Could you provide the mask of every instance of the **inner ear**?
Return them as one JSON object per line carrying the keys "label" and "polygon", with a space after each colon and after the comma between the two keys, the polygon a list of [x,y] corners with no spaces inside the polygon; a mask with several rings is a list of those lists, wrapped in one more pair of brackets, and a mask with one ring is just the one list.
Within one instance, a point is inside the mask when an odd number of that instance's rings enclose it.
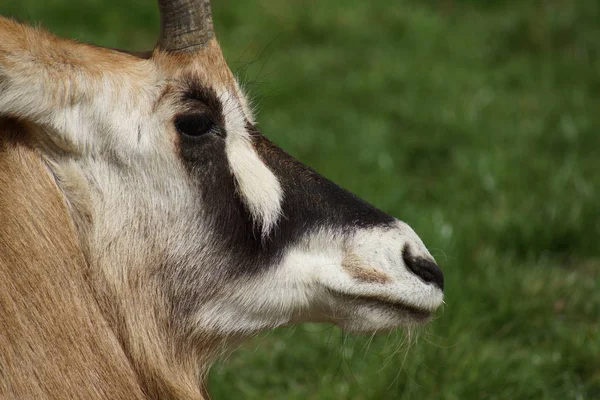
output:
{"label": "inner ear", "polygon": [[0,131],[2,134],[2,136],[7,138],[7,140],[1,142],[3,147],[8,143],[17,140],[17,135],[22,136],[19,134],[26,131],[25,123],[15,118],[7,117],[0,117]]}
{"label": "inner ear", "polygon": [[53,154],[68,153],[72,153],[76,151],[73,144],[68,141],[64,136],[59,133],[55,132],[49,128],[45,128],[25,119],[6,116],[0,116],[0,130],[3,131],[2,135],[7,135],[8,143],[17,143],[24,146],[37,149],[49,156]]}

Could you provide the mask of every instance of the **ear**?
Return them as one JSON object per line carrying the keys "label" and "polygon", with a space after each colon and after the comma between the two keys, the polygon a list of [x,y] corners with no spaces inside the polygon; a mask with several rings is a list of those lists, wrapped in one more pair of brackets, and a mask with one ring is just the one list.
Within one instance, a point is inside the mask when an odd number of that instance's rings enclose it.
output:
{"label": "ear", "polygon": [[64,148],[83,149],[89,140],[90,125],[101,121],[102,116],[110,115],[110,109],[119,109],[122,114],[127,103],[132,104],[126,93],[135,92],[134,86],[144,84],[152,74],[151,64],[134,56],[108,49],[57,38],[49,33],[40,29],[28,27],[9,19],[0,17],[0,115],[18,118],[40,126],[49,134],[52,141]]}

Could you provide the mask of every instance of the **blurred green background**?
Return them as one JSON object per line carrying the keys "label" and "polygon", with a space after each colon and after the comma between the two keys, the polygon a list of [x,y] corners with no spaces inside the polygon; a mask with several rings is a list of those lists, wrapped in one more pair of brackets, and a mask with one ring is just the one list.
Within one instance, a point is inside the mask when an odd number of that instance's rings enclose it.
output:
{"label": "blurred green background", "polygon": [[[600,399],[600,157],[600,3],[596,0],[478,0],[361,0],[214,0],[215,26],[228,61],[254,99],[262,131],[292,154],[331,179],[410,224],[429,247],[446,274],[446,305],[432,325],[418,336],[408,337],[399,332],[371,338],[353,337],[327,325],[309,324],[261,335],[215,366],[210,377],[210,390],[214,399]],[[158,14],[153,0],[2,0],[0,13],[46,26],[53,32],[102,45],[138,49],[151,48],[158,33]]]}

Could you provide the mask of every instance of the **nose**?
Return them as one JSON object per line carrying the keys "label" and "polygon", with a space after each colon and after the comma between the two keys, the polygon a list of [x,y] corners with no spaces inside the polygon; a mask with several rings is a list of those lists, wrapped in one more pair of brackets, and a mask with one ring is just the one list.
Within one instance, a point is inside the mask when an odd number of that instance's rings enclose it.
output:
{"label": "nose", "polygon": [[443,291],[444,285],[444,280],[442,271],[433,261],[419,257],[413,257],[408,246],[404,247],[403,254],[402,254],[404,262],[408,269],[427,283],[432,283]]}

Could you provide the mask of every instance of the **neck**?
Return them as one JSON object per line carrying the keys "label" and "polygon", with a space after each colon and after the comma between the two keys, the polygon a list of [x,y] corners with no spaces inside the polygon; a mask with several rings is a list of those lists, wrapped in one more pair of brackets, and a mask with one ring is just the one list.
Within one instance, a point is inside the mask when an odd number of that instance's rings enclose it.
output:
{"label": "neck", "polygon": [[9,139],[19,133],[15,124],[0,120],[0,363],[2,367],[0,383],[0,398],[17,399],[79,398],[84,399],[146,399],[137,376],[114,333],[108,325],[89,288],[86,277],[86,263],[78,244],[73,225],[61,195],[38,154],[22,143]]}
{"label": "neck", "polygon": [[[65,201],[65,194],[72,194],[73,187],[58,186],[41,157],[25,140],[27,128],[0,118],[0,366],[0,399],[47,399],[52,398],[198,400],[208,399],[203,382],[216,349],[221,347],[220,340],[209,340],[210,335],[195,335],[194,343],[185,343],[167,332],[168,319],[158,285],[152,291],[153,281],[147,272],[151,269],[144,265],[137,267],[126,260],[91,256],[87,241],[78,240],[86,233],[89,222],[84,204],[73,200],[80,196],[69,196],[69,207]],[[124,275],[116,277],[109,265],[117,263],[128,266]]]}

